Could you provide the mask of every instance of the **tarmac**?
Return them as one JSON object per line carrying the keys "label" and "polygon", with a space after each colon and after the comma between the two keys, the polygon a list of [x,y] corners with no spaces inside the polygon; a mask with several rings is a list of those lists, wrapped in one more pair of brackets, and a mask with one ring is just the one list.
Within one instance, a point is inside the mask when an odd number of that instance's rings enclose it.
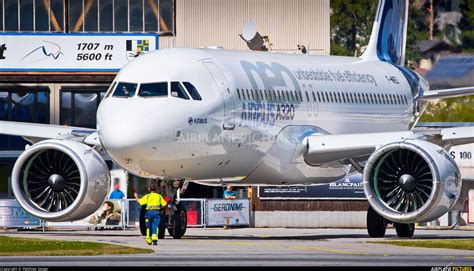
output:
{"label": "tarmac", "polygon": [[[348,266],[427,266],[434,267],[457,266],[474,266],[474,251],[449,249],[404,247],[382,244],[368,243],[372,241],[399,239],[393,228],[387,229],[386,237],[377,239],[369,238],[365,229],[326,229],[262,228],[188,228],[183,239],[174,239],[168,235],[159,242],[158,246],[148,246],[137,230],[110,230],[80,231],[76,230],[58,231],[3,231],[0,235],[30,238],[37,238],[102,242],[142,248],[152,248],[156,253],[135,255],[114,255],[66,257],[0,257],[0,267],[23,266],[122,266],[220,266]],[[417,229],[414,239],[452,239],[454,243],[457,239],[474,238],[474,230],[438,230]]]}

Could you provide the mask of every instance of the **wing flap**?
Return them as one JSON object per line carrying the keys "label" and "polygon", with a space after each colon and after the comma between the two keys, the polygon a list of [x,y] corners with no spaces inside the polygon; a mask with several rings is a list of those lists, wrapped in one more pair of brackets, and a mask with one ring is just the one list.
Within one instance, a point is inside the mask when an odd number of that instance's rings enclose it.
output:
{"label": "wing flap", "polygon": [[456,145],[461,145],[465,144],[474,143],[474,126],[469,126],[471,127],[458,127],[441,129],[440,135],[441,135],[443,141],[451,143],[451,145],[455,146]]}

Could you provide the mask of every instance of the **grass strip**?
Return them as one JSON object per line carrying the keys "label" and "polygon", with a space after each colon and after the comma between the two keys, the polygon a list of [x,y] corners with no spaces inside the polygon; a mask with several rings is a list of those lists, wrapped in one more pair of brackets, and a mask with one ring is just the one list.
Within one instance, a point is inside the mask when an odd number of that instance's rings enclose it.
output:
{"label": "grass strip", "polygon": [[154,251],[150,249],[143,249],[111,244],[76,241],[63,241],[28,238],[20,238],[4,236],[0,236],[0,256],[80,256],[93,255],[116,254],[138,254],[151,253]]}
{"label": "grass strip", "polygon": [[374,241],[369,243],[384,244],[389,244],[399,246],[419,247],[430,248],[445,248],[449,249],[468,250],[474,250],[474,239],[433,239],[431,240],[398,240],[378,241]]}

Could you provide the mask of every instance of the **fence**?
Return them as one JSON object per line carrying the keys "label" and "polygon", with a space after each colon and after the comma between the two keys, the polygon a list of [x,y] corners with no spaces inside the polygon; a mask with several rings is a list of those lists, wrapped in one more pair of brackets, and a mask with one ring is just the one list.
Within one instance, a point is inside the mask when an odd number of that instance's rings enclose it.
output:
{"label": "fence", "polygon": [[[124,229],[139,226],[139,218],[141,206],[134,200],[130,199],[120,200],[106,200],[100,209],[88,217],[77,221],[67,222],[46,222],[30,215],[19,206],[16,200],[10,199],[8,200],[0,200],[0,228],[43,228],[43,230],[47,228],[85,228],[90,230],[95,229]],[[188,227],[207,227],[228,225],[231,226],[249,226],[250,211],[248,199],[237,199],[233,200],[225,199],[190,199],[180,199],[187,211],[187,223]]]}

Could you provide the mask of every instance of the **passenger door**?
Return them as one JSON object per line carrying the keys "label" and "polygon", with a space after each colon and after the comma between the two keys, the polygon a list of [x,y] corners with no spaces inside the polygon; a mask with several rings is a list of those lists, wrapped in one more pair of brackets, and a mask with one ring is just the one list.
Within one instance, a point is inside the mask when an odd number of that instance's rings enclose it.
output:
{"label": "passenger door", "polygon": [[206,61],[207,62],[202,62],[213,78],[216,86],[221,94],[223,98],[224,104],[224,117],[223,130],[233,130],[235,127],[235,103],[232,95],[229,89],[230,86],[228,81],[225,76],[221,70],[216,64],[212,62]]}

